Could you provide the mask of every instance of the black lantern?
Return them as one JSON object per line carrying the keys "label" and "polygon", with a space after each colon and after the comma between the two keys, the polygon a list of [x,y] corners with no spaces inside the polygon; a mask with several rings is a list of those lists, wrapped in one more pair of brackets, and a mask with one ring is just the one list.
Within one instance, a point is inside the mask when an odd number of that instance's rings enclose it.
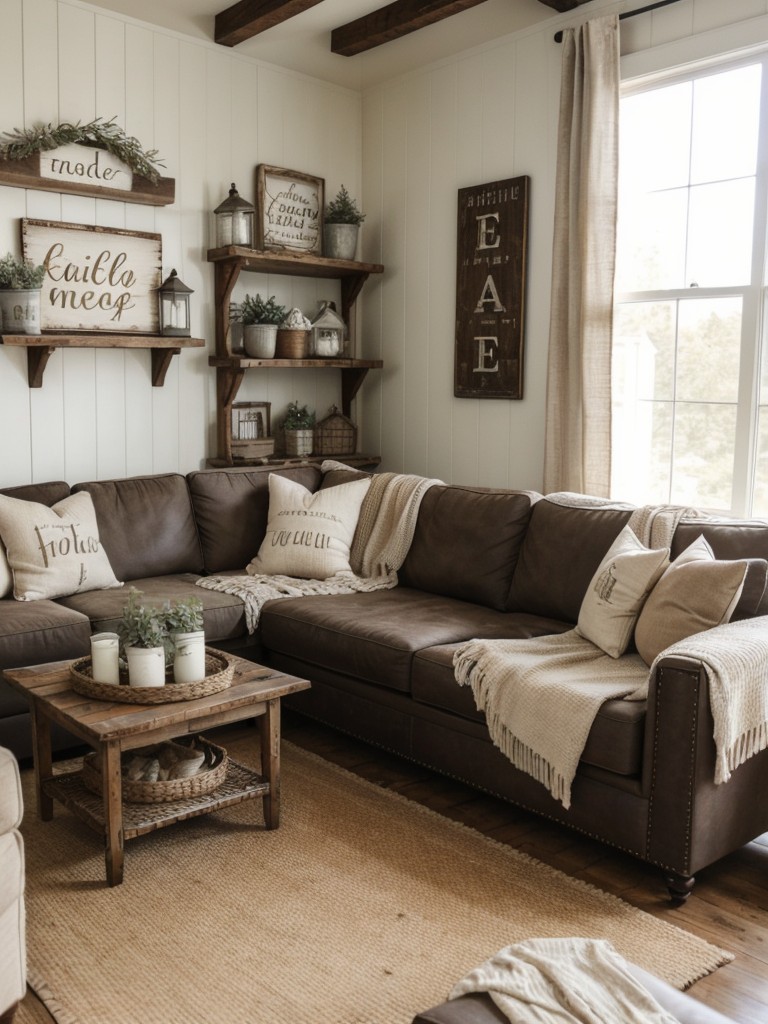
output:
{"label": "black lantern", "polygon": [[229,196],[214,211],[216,219],[216,247],[223,247],[235,245],[253,248],[253,224],[255,209],[253,205],[240,197],[233,182],[229,191]]}
{"label": "black lantern", "polygon": [[190,305],[189,296],[194,292],[178,278],[176,270],[174,268],[169,276],[159,289],[161,334],[165,336],[178,337],[190,337]]}

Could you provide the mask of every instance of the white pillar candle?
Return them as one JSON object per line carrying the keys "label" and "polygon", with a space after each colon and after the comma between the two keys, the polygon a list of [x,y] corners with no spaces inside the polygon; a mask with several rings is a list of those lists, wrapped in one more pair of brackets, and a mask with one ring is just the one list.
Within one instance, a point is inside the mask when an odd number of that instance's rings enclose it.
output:
{"label": "white pillar candle", "polygon": [[92,679],[97,682],[119,684],[119,638],[116,633],[102,632],[91,636]]}

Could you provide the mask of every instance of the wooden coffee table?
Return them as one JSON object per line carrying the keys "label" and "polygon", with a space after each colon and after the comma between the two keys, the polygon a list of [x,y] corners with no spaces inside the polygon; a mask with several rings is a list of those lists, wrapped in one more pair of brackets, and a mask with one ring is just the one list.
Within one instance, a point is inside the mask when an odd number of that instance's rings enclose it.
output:
{"label": "wooden coffee table", "polygon": [[[310,682],[236,657],[232,686],[217,693],[187,701],[148,705],[108,702],[79,695],[70,687],[69,661],[5,670],[4,676],[10,685],[31,700],[37,809],[43,821],[52,819],[54,799],[60,802],[105,838],[106,878],[111,887],[123,882],[124,841],[185,819],[257,797],[262,797],[266,829],[278,828],[280,811],[280,698],[310,687]],[[122,803],[121,752],[251,718],[259,718],[260,774],[230,759],[225,782],[212,793],[172,802],[152,805]],[[50,723],[55,722],[91,746],[99,755],[102,783],[101,798],[85,788],[79,771],[53,773]]]}

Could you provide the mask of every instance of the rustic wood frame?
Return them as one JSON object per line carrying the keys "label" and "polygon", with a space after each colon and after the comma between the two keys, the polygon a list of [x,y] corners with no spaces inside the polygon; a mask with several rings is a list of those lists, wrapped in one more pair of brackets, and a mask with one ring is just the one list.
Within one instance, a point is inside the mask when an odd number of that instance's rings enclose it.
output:
{"label": "rustic wood frame", "polygon": [[[320,255],[322,250],[325,182],[323,178],[284,168],[261,164],[256,167],[256,212],[255,223],[256,249],[293,252],[309,255]],[[314,199],[309,211],[313,211],[316,222],[316,237],[314,243],[302,245],[293,240],[295,232],[291,231],[281,232],[278,226],[269,224],[269,215],[270,197],[268,193],[268,179],[276,179],[284,181],[288,185],[297,184],[307,190]]]}
{"label": "rustic wood frame", "polygon": [[456,397],[522,399],[529,177],[521,176],[458,190],[456,319],[454,393]]}

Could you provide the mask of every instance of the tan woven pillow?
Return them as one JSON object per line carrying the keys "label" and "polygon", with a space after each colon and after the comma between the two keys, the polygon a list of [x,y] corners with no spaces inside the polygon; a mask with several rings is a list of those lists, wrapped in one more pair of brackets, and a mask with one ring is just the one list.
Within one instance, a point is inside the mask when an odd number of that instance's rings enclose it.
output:
{"label": "tan woven pillow", "polygon": [[669,563],[669,549],[649,549],[641,543],[629,526],[625,526],[611,546],[601,562],[591,581],[581,605],[577,628],[578,632],[612,657],[617,658],[625,652],[629,644],[636,621],[645,600]]}
{"label": "tan woven pillow", "polygon": [[13,589],[13,579],[6,552],[4,546],[0,542],[0,599],[1,599],[11,594]]}
{"label": "tan woven pillow", "polygon": [[283,575],[291,577],[324,580],[340,571],[348,571],[351,546],[363,501],[370,485],[370,478],[366,477],[313,493],[299,483],[272,473],[269,478],[269,508],[266,534],[257,555],[246,568],[249,574]]}
{"label": "tan woven pillow", "polygon": [[711,547],[702,535],[680,554],[667,569],[649,597],[638,620],[635,632],[635,642],[638,652],[649,666],[660,652],[676,642],[730,620],[741,596],[749,563],[745,560],[723,561],[715,560]]}
{"label": "tan woven pillow", "polygon": [[80,492],[68,496],[51,507],[38,503],[0,495],[0,533],[13,575],[13,592],[16,599],[26,601],[60,597],[91,590],[123,586],[115,577],[100,541],[95,511],[90,493]]}

